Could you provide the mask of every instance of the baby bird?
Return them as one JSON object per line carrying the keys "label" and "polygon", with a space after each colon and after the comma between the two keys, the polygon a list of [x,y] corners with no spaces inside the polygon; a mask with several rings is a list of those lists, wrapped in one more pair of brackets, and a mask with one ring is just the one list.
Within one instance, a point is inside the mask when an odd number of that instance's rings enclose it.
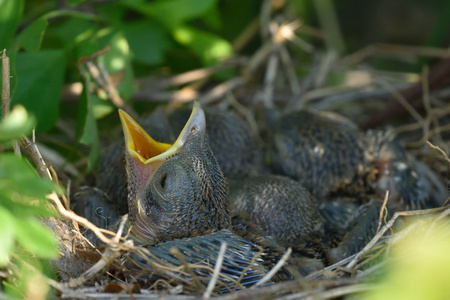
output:
{"label": "baby bird", "polygon": [[195,104],[191,115],[181,133],[173,145],[158,142],[154,140],[127,114],[123,111],[119,111],[125,138],[125,156],[128,181],[128,198],[129,218],[133,226],[132,231],[138,239],[150,244],[161,241],[207,234],[217,230],[230,228],[230,218],[226,203],[228,190],[228,186],[208,143],[205,130],[206,126],[204,113],[199,104]]}
{"label": "baby bird", "polygon": [[316,205],[316,201],[310,193],[297,182],[289,178],[281,176],[269,176],[259,176],[236,180],[229,180],[230,184],[230,199],[232,210],[236,213],[245,213],[249,220],[263,229],[279,243],[287,247],[292,247],[303,248],[313,245],[319,245],[324,232],[323,221]]}
{"label": "baby bird", "polygon": [[[271,166],[277,173],[286,175],[298,181],[320,200],[319,210],[325,220],[324,225],[330,240],[337,243],[327,256],[333,262],[361,250],[374,234],[377,226],[381,204],[387,191],[389,191],[388,209],[390,214],[400,210],[428,208],[441,205],[449,194],[426,166],[408,156],[405,149],[395,138],[383,132],[365,134],[359,130],[355,124],[341,116],[332,113],[303,110],[289,113],[279,118],[274,122],[268,149],[268,160]],[[338,220],[342,224],[335,224]],[[338,199],[348,199],[343,201]]]}
{"label": "baby bird", "polygon": [[365,158],[365,151],[367,144],[365,137],[352,122],[337,114],[304,110],[290,113],[277,119],[273,125],[270,134],[268,157],[270,165],[277,173],[286,175],[298,181],[314,195],[323,196],[347,188],[363,175],[368,164]]}

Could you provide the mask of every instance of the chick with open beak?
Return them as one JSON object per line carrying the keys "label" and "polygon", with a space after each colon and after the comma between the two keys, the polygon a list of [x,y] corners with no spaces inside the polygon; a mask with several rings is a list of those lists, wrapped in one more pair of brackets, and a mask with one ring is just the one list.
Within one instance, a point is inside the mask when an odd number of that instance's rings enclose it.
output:
{"label": "chick with open beak", "polygon": [[208,144],[206,133],[205,115],[199,104],[195,103],[190,117],[184,128],[173,145],[157,142],[150,137],[128,114],[120,109],[119,113],[125,137],[125,147],[126,169],[128,180],[128,196],[129,218],[132,225],[132,232],[141,242],[151,243],[185,237],[189,237],[207,234],[217,230],[229,228],[231,222],[226,203],[228,191],[228,185]]}

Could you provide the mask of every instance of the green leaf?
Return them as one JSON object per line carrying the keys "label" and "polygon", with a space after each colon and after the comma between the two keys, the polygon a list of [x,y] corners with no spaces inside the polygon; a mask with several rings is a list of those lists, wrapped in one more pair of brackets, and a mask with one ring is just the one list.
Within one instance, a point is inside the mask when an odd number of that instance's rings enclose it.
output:
{"label": "green leaf", "polygon": [[98,28],[90,19],[76,16],[69,16],[64,18],[59,22],[58,21],[58,26],[50,26],[46,33],[46,40],[52,40],[58,47],[66,49],[66,50],[71,49],[82,42],[92,37]]}
{"label": "green leaf", "polygon": [[24,0],[0,0],[0,51],[5,48],[9,48],[12,39],[16,31],[21,18],[23,14]]}
{"label": "green leaf", "polygon": [[75,6],[87,1],[88,0],[67,0],[67,2],[70,6],[71,5]]}
{"label": "green leaf", "polygon": [[112,74],[122,73],[123,75],[117,90],[122,99],[128,99],[133,94],[135,89],[134,84],[134,77],[133,70],[131,64],[131,56],[128,42],[122,33],[117,33],[110,39],[110,50],[106,54],[101,57],[108,72]]}
{"label": "green leaf", "polygon": [[[171,46],[171,38],[168,32],[154,21],[148,20],[125,23],[123,28],[125,36],[129,44],[134,60],[140,63],[151,65],[161,64],[164,60],[164,54]],[[141,38],[145,36],[145,39]]]}
{"label": "green leaf", "polygon": [[[15,216],[27,217],[31,217],[35,216],[47,218],[50,217],[57,217],[58,214],[54,208],[50,204],[48,200],[44,198],[37,198],[21,195],[16,191],[13,193],[0,193],[0,201],[2,202],[2,206]],[[38,185],[40,184],[39,180],[31,183],[33,185]]]}
{"label": "green leaf", "polygon": [[192,49],[192,51],[200,57],[206,65],[211,65],[217,63],[217,61],[226,58],[232,54],[232,48],[231,44],[227,41],[213,34],[186,26],[183,26],[178,28],[173,31],[174,38],[180,43]]}
{"label": "green leaf", "polygon": [[[87,168],[89,173],[92,170],[99,157],[99,141],[97,125],[96,120],[93,113],[92,105],[91,96],[89,92],[90,81],[86,79],[83,86],[83,91],[81,95],[79,106],[78,114],[77,135],[79,138],[79,142],[86,145],[90,145],[91,149],[89,155]],[[85,74],[85,77],[89,79],[88,74]]]}
{"label": "green leaf", "polygon": [[219,30],[222,26],[222,25],[219,8],[218,6],[212,6],[202,17],[203,22],[204,22],[211,28],[215,30]]}
{"label": "green leaf", "polygon": [[23,196],[39,198],[43,198],[49,193],[57,188],[53,181],[46,179],[40,178],[28,163],[23,159],[18,157],[11,153],[10,153],[0,155],[0,194],[2,195],[14,197],[23,197]]}
{"label": "green leaf", "polygon": [[37,119],[37,131],[41,132],[50,129],[55,123],[58,117],[59,111],[59,100],[64,78],[65,60],[65,56],[63,51],[41,51],[32,53],[17,53],[16,72],[20,77],[14,94],[12,100],[12,104],[23,104],[29,111],[33,112]]}
{"label": "green leaf", "polygon": [[17,37],[17,41],[19,45],[27,51],[31,52],[38,51],[40,47],[42,42],[43,36],[48,25],[47,20],[43,18],[39,18],[23,30]]}
{"label": "green leaf", "polygon": [[0,142],[10,142],[19,139],[21,136],[30,134],[32,130],[35,123],[35,118],[29,115],[24,107],[20,105],[16,105],[10,113],[5,118],[0,124]]}
{"label": "green leaf", "polygon": [[58,254],[58,244],[52,232],[43,224],[34,218],[21,218],[19,219],[15,219],[14,225],[16,230],[16,234],[17,240],[21,246],[23,246],[26,250],[35,255],[42,258],[56,258]]}
{"label": "green leaf", "polygon": [[2,234],[0,245],[0,268],[6,265],[9,259],[11,251],[12,251],[14,243],[15,232],[14,221],[13,217],[9,211],[0,206],[0,231]]}
{"label": "green leaf", "polygon": [[141,1],[136,1],[124,0],[122,3],[149,17],[157,20],[163,24],[168,28],[173,29],[181,25],[187,21],[201,16],[208,11],[216,4],[217,0],[161,0],[148,3],[141,3]]}

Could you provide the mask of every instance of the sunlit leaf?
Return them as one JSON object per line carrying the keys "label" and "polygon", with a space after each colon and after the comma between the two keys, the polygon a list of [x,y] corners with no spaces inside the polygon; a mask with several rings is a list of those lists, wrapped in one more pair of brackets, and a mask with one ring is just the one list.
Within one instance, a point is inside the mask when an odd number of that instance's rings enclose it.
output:
{"label": "sunlit leaf", "polygon": [[[0,193],[0,201],[2,201],[2,206],[10,211],[13,215],[22,217],[29,216],[37,216],[46,218],[49,217],[57,217],[58,215],[56,211],[49,206],[48,200],[43,198],[40,199],[38,198],[22,197],[18,194],[14,195],[8,194],[10,195],[4,195]],[[15,196],[14,199],[9,198],[6,196]],[[39,185],[39,182],[36,182],[35,185]]]}
{"label": "sunlit leaf", "polygon": [[186,26],[177,28],[174,32],[174,38],[180,43],[190,48],[203,60],[205,64],[209,65],[217,62],[218,60],[223,59],[231,55],[232,51],[232,47],[229,42],[213,34]]}
{"label": "sunlit leaf", "polygon": [[58,244],[56,239],[50,229],[36,219],[34,218],[22,218],[15,220],[15,227],[18,241],[20,245],[30,252],[42,258],[56,258],[58,254]]}
{"label": "sunlit leaf", "polygon": [[122,33],[117,33],[111,38],[110,43],[110,50],[106,54],[101,57],[108,72],[112,75],[120,75],[120,80],[118,85],[117,90],[120,96],[125,100],[129,98],[133,94],[135,89],[134,84],[134,77],[133,70],[131,64],[131,55],[128,42]]}
{"label": "sunlit leaf", "polygon": [[42,39],[48,24],[47,20],[43,18],[39,18],[24,29],[17,37],[17,41],[21,47],[28,51],[37,51],[41,47]]}
{"label": "sunlit leaf", "polygon": [[63,51],[52,51],[48,50],[31,53],[17,53],[16,72],[21,75],[11,102],[17,104],[23,104],[29,111],[33,112],[37,119],[37,131],[45,131],[51,128],[55,123],[59,114],[59,100],[64,78],[65,61],[65,56]]}
{"label": "sunlit leaf", "polygon": [[13,217],[9,211],[0,206],[0,230],[1,234],[0,251],[0,267],[2,267],[8,262],[14,243],[15,232],[14,221]]}
{"label": "sunlit leaf", "polygon": [[35,123],[35,118],[29,115],[24,107],[20,105],[16,105],[0,124],[0,142],[6,142],[16,140],[20,138],[21,136],[30,134],[32,130]]}

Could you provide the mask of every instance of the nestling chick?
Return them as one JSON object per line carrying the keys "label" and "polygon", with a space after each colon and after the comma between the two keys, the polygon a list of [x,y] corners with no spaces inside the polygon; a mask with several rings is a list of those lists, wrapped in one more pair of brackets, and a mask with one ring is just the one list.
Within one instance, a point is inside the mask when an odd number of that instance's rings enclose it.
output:
{"label": "nestling chick", "polygon": [[156,142],[127,114],[123,111],[119,111],[125,137],[125,149],[126,167],[128,178],[128,196],[129,218],[133,226],[132,231],[138,239],[150,243],[178,238],[195,236],[210,233],[215,230],[230,228],[230,217],[226,205],[228,185],[211,151],[207,141],[205,115],[199,104],[195,104],[191,116],[177,139],[173,145]]}

